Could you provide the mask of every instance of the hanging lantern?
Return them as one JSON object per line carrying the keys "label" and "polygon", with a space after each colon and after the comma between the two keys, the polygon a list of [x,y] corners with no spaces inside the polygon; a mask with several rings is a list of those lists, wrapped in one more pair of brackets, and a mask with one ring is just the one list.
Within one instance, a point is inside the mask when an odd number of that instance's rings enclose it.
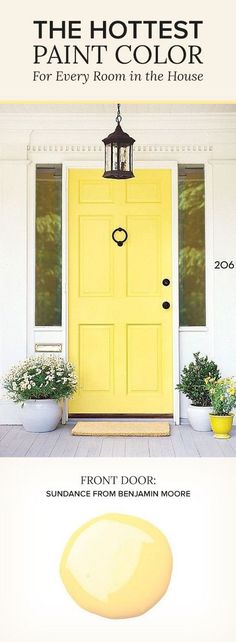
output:
{"label": "hanging lantern", "polygon": [[120,112],[120,103],[117,106],[117,116],[116,118],[117,126],[114,132],[110,134],[105,138],[103,140],[105,147],[105,169],[103,177],[117,179],[126,179],[134,177],[133,170],[133,145],[135,140],[122,130],[120,123],[122,119]]}

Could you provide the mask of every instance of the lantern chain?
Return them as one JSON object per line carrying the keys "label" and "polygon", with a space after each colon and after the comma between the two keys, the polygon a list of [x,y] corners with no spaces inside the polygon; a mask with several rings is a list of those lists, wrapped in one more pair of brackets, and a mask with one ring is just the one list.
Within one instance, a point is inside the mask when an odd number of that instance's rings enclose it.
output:
{"label": "lantern chain", "polygon": [[117,111],[116,122],[119,123],[121,122],[122,118],[120,111],[120,104],[117,104]]}

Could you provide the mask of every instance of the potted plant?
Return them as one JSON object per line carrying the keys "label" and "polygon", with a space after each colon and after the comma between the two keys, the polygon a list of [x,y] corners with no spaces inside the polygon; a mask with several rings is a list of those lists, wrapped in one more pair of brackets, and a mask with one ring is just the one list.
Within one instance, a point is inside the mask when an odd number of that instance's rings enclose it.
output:
{"label": "potted plant", "polygon": [[200,351],[193,354],[194,360],[189,363],[189,365],[184,367],[181,376],[180,382],[176,387],[191,400],[191,404],[188,408],[188,419],[193,429],[199,431],[210,431],[211,427],[209,419],[209,414],[211,410],[211,401],[206,381],[206,377],[211,377],[217,380],[220,375],[218,368],[214,361],[209,360],[207,356],[200,356]]}
{"label": "potted plant", "polygon": [[215,437],[219,439],[229,439],[232,428],[234,414],[230,411],[236,406],[236,383],[233,378],[221,378],[217,380],[207,376],[206,383],[212,406],[212,411],[210,414],[210,423]]}
{"label": "potted plant", "polygon": [[21,404],[21,417],[23,426],[27,431],[36,432],[45,432],[54,430],[57,426],[61,418],[62,410],[59,401],[69,397],[75,392],[77,384],[77,379],[72,364],[54,356],[39,356],[37,357],[31,357],[11,368],[3,380],[3,387],[7,390],[8,396],[15,402]]}

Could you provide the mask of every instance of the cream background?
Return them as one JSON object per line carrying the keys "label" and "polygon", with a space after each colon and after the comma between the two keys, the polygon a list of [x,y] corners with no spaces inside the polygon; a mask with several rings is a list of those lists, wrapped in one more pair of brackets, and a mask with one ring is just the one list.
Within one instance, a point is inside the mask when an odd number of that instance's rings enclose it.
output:
{"label": "cream background", "polygon": [[[235,499],[236,477],[234,460],[205,459],[198,461],[187,459],[180,462],[176,460],[115,460],[103,459],[102,463],[94,459],[78,460],[3,459],[0,474],[0,500],[3,523],[0,535],[1,575],[0,583],[1,621],[1,639],[5,642],[90,642],[93,638],[97,642],[118,642],[122,639],[138,642],[162,640],[160,642],[218,642],[235,640],[235,624],[234,620],[236,559],[235,554],[236,521],[232,511]],[[58,566],[63,549],[69,536],[86,520],[97,515],[113,511],[133,514],[151,521],[166,533],[173,551],[174,567],[172,580],[166,595],[151,611],[140,617],[127,620],[107,620],[88,613],[79,608],[67,594],[59,577]],[[158,487],[191,489],[192,499],[73,499],[46,499],[45,489],[78,489],[80,474],[152,474],[159,479]]]}
{"label": "cream background", "polygon": [[[119,642],[122,637],[133,642],[155,641],[166,642],[212,642],[235,642],[235,626],[234,622],[236,557],[235,552],[236,520],[234,515],[236,476],[234,460],[148,460],[103,460],[101,465],[95,460],[44,460],[2,459],[0,474],[0,502],[2,523],[0,533],[0,599],[2,612],[1,637],[3,642],[89,642],[93,639],[97,642]],[[21,4],[5,3],[0,24],[1,101],[122,101],[223,101],[235,101],[235,2],[227,0],[223,5],[199,0],[196,8],[186,0],[157,4],[150,0],[139,7],[135,1],[120,0],[119,4],[103,0],[96,4],[91,0],[83,4],[83,13],[75,0],[69,0],[65,7],[56,0],[41,0],[39,8],[28,0],[22,0]],[[101,15],[108,20],[121,19],[203,19],[205,23],[204,35],[201,39],[205,52],[205,63],[196,67],[206,75],[203,83],[114,84],[48,84],[32,82],[32,46],[34,39],[32,24],[33,19],[101,19]],[[121,621],[111,621],[93,616],[78,608],[66,593],[58,576],[58,565],[63,548],[69,536],[81,523],[94,516],[108,511],[128,512],[150,520],[164,531],[172,546],[174,557],[174,570],[171,585],[165,597],[156,607],[140,618]],[[162,486],[186,487],[192,490],[192,500],[75,500],[71,499],[46,500],[43,492],[48,488],[77,487],[79,474],[92,472],[97,474],[146,472],[160,475]],[[113,67],[103,65],[103,71],[122,71]],[[137,71],[148,70],[149,65],[139,65]],[[181,72],[186,70],[181,64]]]}
{"label": "cream background", "polygon": [[[120,0],[118,4],[103,0],[95,4],[93,0],[88,0],[81,5],[75,0],[69,0],[64,6],[56,0],[42,0],[38,6],[28,0],[22,2],[13,6],[12,1],[3,5],[0,32],[1,78],[1,92],[2,100],[26,101],[57,100],[75,101],[88,100],[126,100],[170,100],[227,101],[235,100],[235,73],[234,69],[235,49],[235,24],[236,10],[234,0],[227,0],[222,4],[199,0],[195,5],[186,0],[179,0],[177,6],[174,1],[157,3],[153,0],[149,0],[141,5],[133,0]],[[88,83],[84,87],[77,83],[64,83],[60,82],[46,83],[32,82],[33,68],[49,72],[56,69],[74,72],[88,72],[88,65],[33,65],[32,45],[35,41],[35,32],[31,21],[38,19],[52,20],[82,20],[83,24],[92,19],[109,21],[135,19],[180,20],[203,19],[205,23],[200,40],[193,43],[202,45],[204,52],[204,65],[172,65],[172,68],[182,72],[204,72],[205,78],[203,82],[186,83],[166,82],[153,84],[144,82],[140,83]],[[109,62],[109,56],[106,64],[95,66],[91,63],[89,70],[96,68],[108,73],[127,71],[126,67],[138,72],[150,70],[161,72],[170,65],[117,65]],[[163,40],[164,47],[174,44],[185,45],[184,40]],[[78,46],[89,43],[85,27],[83,39],[75,41]],[[150,45],[152,41],[146,41],[143,36],[140,43]],[[115,49],[124,40],[114,40]],[[66,41],[59,40],[59,48]]]}

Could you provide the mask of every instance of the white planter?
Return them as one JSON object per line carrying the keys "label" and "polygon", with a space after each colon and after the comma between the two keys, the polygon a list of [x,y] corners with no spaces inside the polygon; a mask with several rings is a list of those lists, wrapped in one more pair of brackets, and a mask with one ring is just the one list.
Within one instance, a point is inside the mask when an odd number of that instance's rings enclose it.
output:
{"label": "white planter", "polygon": [[29,400],[25,401],[23,406],[20,411],[21,420],[24,428],[26,431],[35,432],[41,433],[55,430],[61,418],[62,412],[62,408],[56,400],[46,399],[48,400],[43,399],[41,400]]}
{"label": "white planter", "polygon": [[204,432],[211,431],[211,427],[210,423],[209,414],[212,411],[212,407],[196,406],[190,405],[187,410],[188,417],[190,424],[194,430]]}

